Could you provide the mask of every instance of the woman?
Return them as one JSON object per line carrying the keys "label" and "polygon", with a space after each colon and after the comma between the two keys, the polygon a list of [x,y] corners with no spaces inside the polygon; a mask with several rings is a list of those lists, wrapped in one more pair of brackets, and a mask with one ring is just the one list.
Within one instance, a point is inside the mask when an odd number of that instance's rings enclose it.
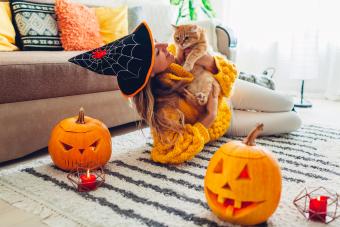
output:
{"label": "woman", "polygon": [[[155,43],[148,25],[144,22],[137,27],[133,33],[105,46],[74,57],[69,61],[101,74],[117,76],[118,84],[122,93],[128,97],[132,97],[138,112],[151,128],[154,144],[151,154],[152,159],[157,162],[176,164],[184,162],[192,158],[201,151],[206,143],[217,139],[227,133],[232,136],[245,136],[258,123],[264,123],[264,130],[262,134],[266,135],[291,132],[299,128],[301,124],[301,120],[296,113],[291,111],[293,104],[291,99],[268,89],[240,80],[236,80],[237,72],[234,65],[222,57],[206,55],[196,62],[212,73],[220,86],[214,87],[209,97],[206,107],[200,107],[195,104],[195,97],[185,89],[185,85],[191,82],[194,75],[183,70],[181,66],[177,64],[173,54],[168,51],[168,45],[163,43]],[[235,92],[231,95],[232,88]],[[186,54],[182,53],[182,59]],[[231,96],[231,100],[226,99]]]}
{"label": "woman", "polygon": [[[186,117],[191,114],[187,109],[188,103],[194,109],[193,95],[188,92],[184,89],[184,95],[168,94],[163,95],[158,88],[163,86],[156,76],[163,76],[162,72],[166,71],[171,65],[175,63],[175,58],[168,50],[168,45],[163,43],[157,43],[155,46],[155,58],[151,78],[145,88],[134,97],[134,102],[140,115],[151,126],[154,142],[154,146],[151,153],[152,159],[155,161],[165,163],[181,163],[193,157],[203,149],[205,143],[218,138],[228,131],[228,135],[235,136],[246,136],[257,123],[265,123],[263,134],[266,135],[290,132],[299,128],[301,124],[301,120],[296,113],[291,111],[293,107],[292,100],[288,97],[279,94],[273,91],[250,83],[245,81],[237,80],[235,84],[234,92],[228,106],[225,99],[218,96],[218,92],[214,89],[209,98],[205,115],[201,115],[197,122],[187,121]],[[233,86],[233,75],[229,75],[220,71],[224,70],[222,65],[231,65],[227,60],[216,57],[215,58],[207,54],[197,62],[207,70],[214,74],[215,78],[218,76],[226,77],[231,82],[228,85],[219,83],[222,86]],[[233,113],[228,112],[234,108]],[[224,81],[221,78],[218,82]],[[226,96],[230,95],[225,93]]]}

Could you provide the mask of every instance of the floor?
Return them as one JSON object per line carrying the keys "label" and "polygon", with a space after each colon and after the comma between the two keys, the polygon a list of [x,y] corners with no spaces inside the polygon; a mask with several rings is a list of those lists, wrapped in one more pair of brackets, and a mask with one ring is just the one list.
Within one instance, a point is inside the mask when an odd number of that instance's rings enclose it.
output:
{"label": "floor", "polygon": [[[340,101],[336,102],[328,100],[315,99],[311,100],[313,107],[311,108],[302,108],[296,109],[297,111],[300,115],[303,120],[303,124],[316,123],[322,125],[340,129],[340,118],[339,120],[340,112]],[[317,118],[317,123],[316,121]]]}
{"label": "floor", "polygon": [[[305,124],[315,123],[316,119],[318,124],[327,126],[331,126],[334,128],[340,128],[340,122],[339,118],[340,112],[340,102],[335,102],[327,100],[314,99],[311,100],[313,104],[313,108],[309,108],[305,109],[301,108],[296,109]],[[22,226],[29,227],[37,227],[46,226],[39,218],[39,217],[28,213],[10,205],[4,201],[0,200],[0,227],[9,227],[13,226],[18,227]],[[32,154],[32,155],[13,161],[0,164],[0,169],[10,168],[16,165],[31,161],[30,160],[49,155],[46,148]],[[120,135],[136,130],[136,123],[131,123],[122,126],[116,127],[110,130],[112,136]],[[145,125],[141,126],[145,128]]]}
{"label": "floor", "polygon": [[[42,222],[38,216],[31,214],[13,206],[0,199],[0,227],[42,227],[47,226]],[[48,156],[47,147],[25,157],[14,161],[10,161],[5,163],[0,163],[0,169],[10,168],[16,165],[26,163],[31,161],[31,160],[46,156]],[[113,128],[110,128],[111,136],[115,136],[124,134],[135,130],[139,126],[135,123],[131,123],[124,125]],[[145,127],[145,124],[140,127]]]}

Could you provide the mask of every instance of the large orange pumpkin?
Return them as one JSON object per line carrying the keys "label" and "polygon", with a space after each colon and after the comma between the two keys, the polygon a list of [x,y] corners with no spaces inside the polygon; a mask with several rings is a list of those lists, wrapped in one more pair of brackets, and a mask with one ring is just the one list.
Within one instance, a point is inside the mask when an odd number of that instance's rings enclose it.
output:
{"label": "large orange pumpkin", "polygon": [[91,168],[100,165],[105,165],[111,156],[111,137],[108,128],[100,121],[84,115],[84,110],[81,108],[78,116],[65,119],[58,123],[54,128],[51,134],[48,146],[49,153],[55,165],[64,170],[69,170],[74,169],[77,167],[84,167]]}
{"label": "large orange pumpkin", "polygon": [[208,204],[211,209],[219,218],[232,223],[244,225],[255,225],[266,221],[276,209],[280,200],[282,179],[279,164],[270,152],[264,148],[255,145],[254,141],[258,134],[263,128],[263,123],[255,128],[243,142],[237,141],[231,141],[221,146],[213,156],[208,165],[204,181],[204,188],[205,194]]}

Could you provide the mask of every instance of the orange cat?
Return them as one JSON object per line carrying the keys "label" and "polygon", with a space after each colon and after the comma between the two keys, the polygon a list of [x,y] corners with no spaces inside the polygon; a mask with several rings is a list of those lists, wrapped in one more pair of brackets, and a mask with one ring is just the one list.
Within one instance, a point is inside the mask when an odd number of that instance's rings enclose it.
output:
{"label": "orange cat", "polygon": [[[207,103],[209,95],[212,89],[214,83],[218,86],[214,86],[220,88],[217,81],[213,78],[212,73],[204,69],[202,66],[195,64],[198,59],[207,54],[208,45],[207,40],[205,33],[203,29],[196,25],[186,25],[174,26],[175,30],[174,35],[174,40],[176,47],[177,58],[178,62],[182,63],[184,69],[191,72],[194,76],[194,80],[188,85],[187,90],[194,94],[196,98],[199,105],[204,105]],[[186,48],[190,48],[191,50],[186,59],[182,59],[183,53]]]}

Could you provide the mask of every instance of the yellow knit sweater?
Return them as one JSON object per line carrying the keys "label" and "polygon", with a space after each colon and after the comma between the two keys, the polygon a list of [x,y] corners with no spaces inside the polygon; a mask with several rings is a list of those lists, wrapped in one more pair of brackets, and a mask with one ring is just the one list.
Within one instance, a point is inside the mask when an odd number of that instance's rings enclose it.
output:
{"label": "yellow knit sweater", "polygon": [[[151,157],[155,162],[175,164],[181,163],[193,158],[198,153],[202,150],[205,144],[210,141],[215,140],[225,134],[229,127],[231,119],[231,112],[226,102],[225,98],[230,96],[231,91],[235,80],[237,76],[236,66],[223,57],[215,56],[215,62],[219,72],[213,76],[219,83],[221,87],[221,95],[219,96],[218,111],[216,118],[211,127],[207,129],[204,125],[197,121],[199,116],[199,112],[183,99],[178,99],[178,109],[182,111],[185,117],[184,133],[180,134],[171,130],[169,130],[161,134],[169,140],[161,140],[160,136],[152,129],[152,134],[154,142],[154,145],[151,152]],[[168,73],[162,75],[162,83],[170,86],[178,81],[191,82],[193,78],[193,75],[183,70],[181,66],[176,64],[171,64]],[[181,120],[175,108],[168,106],[158,109],[158,114],[161,114],[168,119],[179,121]]]}

